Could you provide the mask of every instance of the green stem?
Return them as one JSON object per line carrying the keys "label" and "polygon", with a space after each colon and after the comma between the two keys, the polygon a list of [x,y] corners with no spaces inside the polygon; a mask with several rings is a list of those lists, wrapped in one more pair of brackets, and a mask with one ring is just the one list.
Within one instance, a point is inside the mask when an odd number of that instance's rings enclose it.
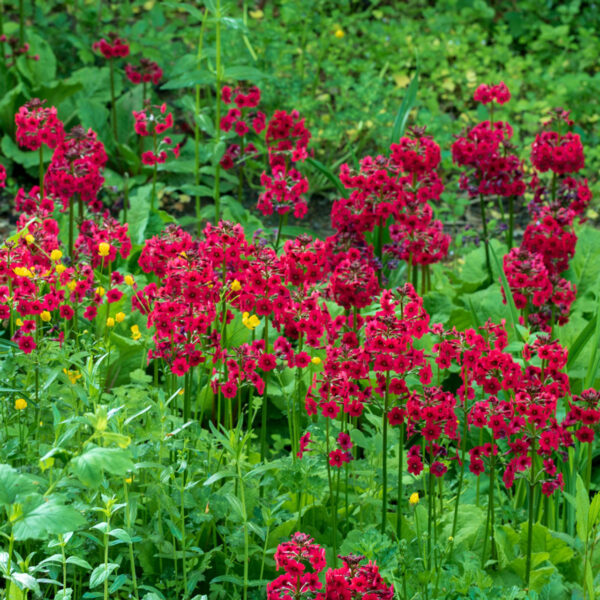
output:
{"label": "green stem", "polygon": [[39,177],[40,197],[40,201],[44,196],[44,168],[43,151],[43,147],[44,146],[40,145],[39,152]]}
{"label": "green stem", "polygon": [[397,507],[397,514],[396,535],[399,542],[402,538],[402,518],[403,496],[403,465],[404,443],[404,423],[400,423],[399,441],[398,460]]}
{"label": "green stem", "polygon": [[110,78],[111,106],[111,115],[113,132],[115,143],[118,143],[117,125],[116,110],[115,87],[114,76],[114,60],[109,58]]}
{"label": "green stem", "polygon": [[382,447],[383,469],[383,482],[382,497],[381,520],[381,533],[385,534],[387,515],[387,451],[388,429],[388,420],[387,418],[389,398],[389,391],[390,371],[386,371],[386,385],[384,395],[384,404],[382,416],[382,430],[383,434]]}
{"label": "green stem", "polygon": [[593,444],[590,442],[588,442],[588,454],[586,468],[586,488],[589,493],[591,490],[591,476],[592,472],[593,452]]}
{"label": "green stem", "polygon": [[[221,106],[221,78],[222,74],[221,63],[221,0],[216,0],[216,12],[215,16],[216,22],[216,101],[215,124],[215,151],[217,147],[217,141],[220,136]],[[215,171],[214,193],[215,211],[215,222],[218,223],[220,219],[220,162],[216,160]]]}
{"label": "green stem", "polygon": [[490,280],[493,281],[493,277],[490,258],[489,247],[488,232],[486,215],[484,198],[482,194],[480,194],[479,197],[483,231],[484,243],[485,247],[486,265]]}
{"label": "green stem", "polygon": [[[195,163],[194,162],[195,184],[198,188],[200,184],[200,131],[198,121],[200,110],[200,86],[198,83],[195,88],[195,108],[194,131]],[[200,65],[202,57],[203,44],[203,40],[207,18],[209,11],[205,9],[199,36],[197,56],[197,69],[200,70]],[[200,194],[196,189],[195,205],[197,224],[197,233],[200,237],[201,231],[201,213]]]}
{"label": "green stem", "polygon": [[[155,212],[156,200],[156,191],[157,169],[157,163],[155,162],[153,166],[152,192],[151,197],[151,212]],[[153,133],[153,143],[154,155],[157,156],[157,137],[156,133]]]}
{"label": "green stem", "polygon": [[528,511],[528,526],[527,547],[526,564],[525,579],[526,587],[529,587],[530,582],[532,546],[533,532],[534,510],[535,473],[535,438],[533,438],[531,442],[531,462],[529,488],[529,496],[528,500],[529,504]]}

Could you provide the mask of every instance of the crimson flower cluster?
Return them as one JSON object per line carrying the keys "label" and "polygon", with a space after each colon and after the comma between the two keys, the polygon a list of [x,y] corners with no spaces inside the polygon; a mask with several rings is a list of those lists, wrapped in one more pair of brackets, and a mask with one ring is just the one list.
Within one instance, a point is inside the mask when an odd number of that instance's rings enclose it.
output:
{"label": "crimson flower cluster", "polygon": [[97,134],[90,129],[86,132],[81,126],[75,126],[63,139],[57,146],[45,176],[44,180],[46,191],[62,200],[64,209],[68,209],[69,201],[76,195],[87,204],[92,212],[101,212],[103,203],[96,197],[104,181],[101,173],[107,161],[107,156],[102,142],[97,139]]}
{"label": "crimson flower cluster", "polygon": [[484,84],[480,84],[474,93],[474,100],[485,105],[492,102],[495,102],[501,105],[509,101],[511,97],[509,89],[503,81],[498,84],[492,85]]}
{"label": "crimson flower cluster", "polygon": [[125,73],[130,82],[134,84],[147,83],[151,82],[156,85],[159,83],[163,75],[163,71],[155,61],[142,57],[140,60],[138,65],[128,64],[125,67]]}
{"label": "crimson flower cluster", "polygon": [[267,600],[284,600],[289,598],[319,600],[392,600],[394,594],[393,586],[388,586],[380,575],[378,567],[372,562],[361,566],[365,557],[356,555],[340,556],[344,566],[336,569],[329,568],[325,575],[325,591],[318,575],[326,569],[325,551],[307,535],[299,532],[292,535],[291,541],[280,544],[275,553],[277,569],[283,569],[285,572],[267,585]]}
{"label": "crimson flower cluster", "polygon": [[[538,135],[532,146],[531,160],[538,172],[534,173],[530,185],[535,197],[528,207],[532,218],[525,230],[520,247],[512,250],[504,259],[504,269],[517,306],[523,310],[527,324],[535,330],[550,331],[554,321],[561,325],[567,322],[571,306],[575,299],[576,290],[573,284],[561,276],[574,256],[577,238],[572,226],[576,218],[581,218],[592,197],[586,180],[574,176],[584,165],[583,147],[578,136],[569,132],[563,135],[551,130],[547,130]],[[568,112],[556,108],[546,126],[563,127],[573,125]],[[548,171],[552,172],[552,181],[544,181],[539,174]]]}
{"label": "crimson flower cluster", "polygon": [[50,148],[55,148],[64,139],[64,132],[63,123],[57,118],[57,111],[55,107],[44,107],[45,100],[34,98],[21,107],[15,116],[16,130],[16,137],[19,145],[30,150],[38,150],[42,145],[46,145]]}
{"label": "crimson flower cluster", "polygon": [[223,86],[221,98],[226,105],[235,104],[235,107],[231,107],[225,116],[221,118],[220,129],[225,132],[229,132],[233,130],[240,140],[239,143],[233,143],[228,146],[220,162],[221,166],[227,170],[232,169],[243,157],[256,155],[257,149],[254,143],[246,141],[251,131],[258,135],[266,128],[266,116],[262,111],[256,110],[260,102],[261,95],[260,90],[257,86],[252,86],[247,91],[238,86],[234,89],[228,86]]}
{"label": "crimson flower cluster", "polygon": [[108,40],[104,38],[97,42],[93,43],[92,48],[99,51],[106,59],[121,58],[127,57],[131,51],[128,43],[114,32],[110,32],[108,35]]}
{"label": "crimson flower cluster", "polygon": [[[173,127],[173,118],[172,113],[167,113],[167,107],[165,103],[159,106],[150,104],[148,101],[145,107],[142,111],[133,111],[135,121],[134,128],[136,133],[143,137],[151,136],[154,142],[154,146],[153,150],[149,150],[142,153],[142,164],[150,166],[166,162],[167,158],[167,152],[164,148],[172,145],[173,143],[170,137],[164,136],[160,141],[157,137],[162,135],[169,129]],[[179,156],[179,144],[170,148],[176,158]]]}

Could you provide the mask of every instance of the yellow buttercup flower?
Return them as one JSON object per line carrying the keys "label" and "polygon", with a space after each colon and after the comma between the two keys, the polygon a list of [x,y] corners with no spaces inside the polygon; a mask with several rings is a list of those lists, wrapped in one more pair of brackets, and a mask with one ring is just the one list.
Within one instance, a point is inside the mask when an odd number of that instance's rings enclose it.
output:
{"label": "yellow buttercup flower", "polygon": [[415,505],[419,503],[419,496],[418,492],[413,492],[415,493],[412,493],[409,499],[409,504],[411,505]]}
{"label": "yellow buttercup flower", "polygon": [[63,372],[67,376],[73,386],[75,384],[80,377],[81,379],[81,373],[77,370],[68,370],[64,367]]}
{"label": "yellow buttercup flower", "polygon": [[106,326],[109,327],[114,327],[115,323],[115,319],[112,317],[108,317],[106,321]]}
{"label": "yellow buttercup flower", "polygon": [[27,234],[25,237],[27,244],[33,244],[35,240],[34,236],[31,234]]}
{"label": "yellow buttercup flower", "polygon": [[111,248],[109,243],[103,242],[99,244],[98,248],[98,252],[99,256],[104,257],[108,256]]}
{"label": "yellow buttercup flower", "polygon": [[127,275],[124,277],[124,281],[127,285],[132,286],[134,285],[134,280],[132,276],[131,275]]}
{"label": "yellow buttercup flower", "polygon": [[312,364],[317,365],[321,364],[322,361],[320,357],[316,356],[314,357],[312,357],[311,360]]}
{"label": "yellow buttercup flower", "polygon": [[62,258],[63,254],[60,250],[56,249],[51,251],[50,257],[52,261],[58,261]]}
{"label": "yellow buttercup flower", "polygon": [[253,330],[260,325],[260,319],[255,315],[250,316],[248,312],[244,312],[242,316],[242,322],[248,329]]}
{"label": "yellow buttercup flower", "polygon": [[100,297],[103,297],[105,294],[105,290],[102,286],[98,286],[95,291]]}
{"label": "yellow buttercup flower", "polygon": [[65,271],[66,270],[66,266],[62,264],[57,264],[56,267],[56,271],[59,275]]}
{"label": "yellow buttercup flower", "polygon": [[116,312],[115,318],[116,322],[121,323],[126,317],[125,313],[123,312],[118,312],[117,314]]}
{"label": "yellow buttercup flower", "polygon": [[77,281],[73,280],[70,280],[67,284],[67,286],[70,291],[74,291],[77,285]]}
{"label": "yellow buttercup flower", "polygon": [[345,32],[339,27],[335,30],[334,35],[335,37],[339,39],[343,38],[345,36]]}
{"label": "yellow buttercup flower", "polygon": [[130,329],[132,333],[131,337],[135,340],[139,340],[141,338],[141,334],[139,330],[139,326],[137,325],[132,325]]}
{"label": "yellow buttercup flower", "polygon": [[40,314],[41,320],[45,322],[49,322],[51,319],[51,314],[49,311],[45,310]]}
{"label": "yellow buttercup flower", "polygon": [[241,284],[236,278],[230,285],[230,289],[233,291],[237,291],[241,290]]}
{"label": "yellow buttercup flower", "polygon": [[27,408],[27,403],[25,399],[23,398],[19,398],[15,400],[15,409],[18,410],[23,410]]}
{"label": "yellow buttercup flower", "polygon": [[23,326],[23,322],[22,319],[18,318],[16,320],[16,324],[18,327],[22,327]]}

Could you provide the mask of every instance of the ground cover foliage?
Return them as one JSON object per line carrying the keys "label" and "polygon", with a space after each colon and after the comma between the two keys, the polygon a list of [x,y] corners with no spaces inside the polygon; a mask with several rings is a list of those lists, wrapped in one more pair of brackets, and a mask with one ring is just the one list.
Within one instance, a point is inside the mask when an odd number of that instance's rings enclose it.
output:
{"label": "ground cover foliage", "polygon": [[597,8],[587,3],[448,2],[443,4],[347,1],[249,3],[208,0],[200,4],[169,2],[1,3],[0,185],[7,223],[0,250],[0,566],[2,598],[283,599],[594,598],[600,591],[600,477],[597,435],[600,421],[600,242],[597,228]]}

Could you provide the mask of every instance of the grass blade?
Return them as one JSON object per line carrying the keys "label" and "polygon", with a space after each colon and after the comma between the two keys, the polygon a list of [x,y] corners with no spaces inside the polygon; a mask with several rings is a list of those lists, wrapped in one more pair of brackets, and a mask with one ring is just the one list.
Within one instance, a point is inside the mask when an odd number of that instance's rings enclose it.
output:
{"label": "grass blade", "polygon": [[346,195],[346,190],[342,184],[337,176],[325,165],[316,159],[309,157],[305,160],[314,167],[324,175],[336,188],[338,192],[342,195]]}

